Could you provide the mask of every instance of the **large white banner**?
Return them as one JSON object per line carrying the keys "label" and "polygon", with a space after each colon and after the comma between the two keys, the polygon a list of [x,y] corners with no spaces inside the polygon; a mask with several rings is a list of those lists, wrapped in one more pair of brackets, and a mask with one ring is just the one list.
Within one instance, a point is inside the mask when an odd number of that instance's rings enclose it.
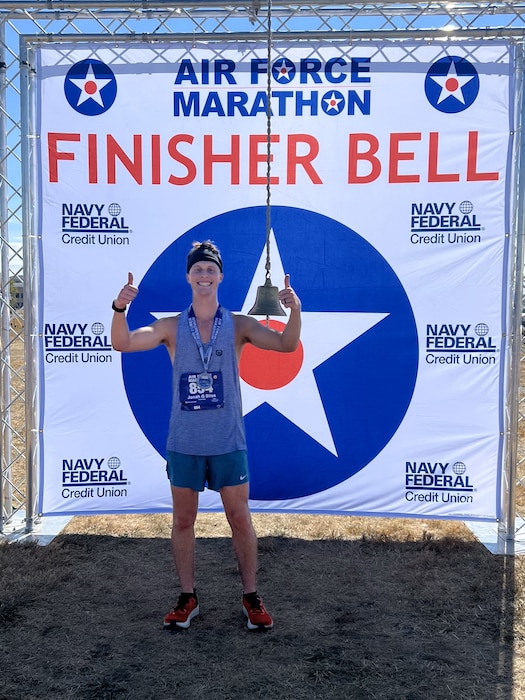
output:
{"label": "large white banner", "polygon": [[[272,282],[281,288],[285,271],[302,300],[304,329],[299,349],[289,356],[244,349],[240,369],[251,473],[251,506],[256,510],[376,514],[491,520],[499,517],[504,401],[504,340],[506,331],[513,115],[513,53],[508,43],[356,44],[350,46],[312,41],[307,44],[276,42],[271,68],[271,264]],[[171,508],[164,454],[171,397],[171,367],[166,349],[121,356],[110,347],[111,303],[131,271],[140,290],[127,315],[131,328],[180,311],[191,302],[184,261],[193,241],[213,239],[222,251],[225,267],[220,302],[233,312],[247,312],[264,277],[266,226],[266,46],[252,44],[123,44],[116,46],[45,45],[37,50],[40,163],[41,306],[42,372],[40,511],[44,514],[163,511]],[[221,507],[217,494],[205,490],[200,501],[202,510]]]}

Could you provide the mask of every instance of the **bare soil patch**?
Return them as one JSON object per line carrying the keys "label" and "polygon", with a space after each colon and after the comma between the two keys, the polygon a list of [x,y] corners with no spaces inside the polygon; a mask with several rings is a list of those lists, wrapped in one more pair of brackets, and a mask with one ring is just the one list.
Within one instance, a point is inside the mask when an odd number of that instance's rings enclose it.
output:
{"label": "bare soil patch", "polygon": [[187,630],[172,633],[162,630],[162,618],[175,600],[177,589],[170,553],[168,517],[159,515],[76,518],[47,548],[32,544],[0,545],[0,700],[140,700],[177,697],[185,700],[274,698],[281,700],[323,699],[488,700],[525,697],[523,683],[523,559],[493,556],[459,523],[316,516],[256,514],[255,521],[260,540],[260,589],[275,619],[275,628],[265,634],[246,630],[240,604],[240,583],[223,514],[200,514],[197,535],[197,576],[202,613]]}

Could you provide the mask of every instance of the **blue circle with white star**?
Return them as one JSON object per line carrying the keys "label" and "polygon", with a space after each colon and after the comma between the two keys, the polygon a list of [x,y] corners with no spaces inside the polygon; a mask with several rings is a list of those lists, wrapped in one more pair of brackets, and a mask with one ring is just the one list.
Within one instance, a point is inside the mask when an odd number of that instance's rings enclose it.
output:
{"label": "blue circle with white star", "polygon": [[478,96],[480,86],[478,73],[473,64],[463,57],[453,56],[447,56],[433,63],[426,75],[424,87],[426,96],[430,104],[439,111],[451,114],[459,113],[469,108]]}
{"label": "blue circle with white star", "polygon": [[86,59],[76,63],[68,70],[64,82],[64,90],[67,101],[74,110],[86,116],[97,116],[106,112],[114,103],[117,93],[117,83],[114,73],[108,65],[97,59]]}
{"label": "blue circle with white star", "polygon": [[[397,275],[377,250],[361,236],[336,220],[308,210],[274,205],[271,209],[271,223],[284,269],[301,299],[303,312],[381,313],[385,317],[314,368],[313,372],[337,454],[329,450],[265,401],[245,416],[250,472],[250,498],[261,500],[288,499],[317,493],[341,483],[364,468],[384,449],[399,427],[409,406],[415,386],[418,366],[418,340],[415,320],[408,297]],[[154,322],[154,312],[175,313],[191,304],[191,290],[186,280],[186,256],[195,240],[213,239],[222,252],[225,276],[219,291],[220,302],[227,309],[238,311],[242,308],[266,243],[266,207],[260,206],[230,211],[200,223],[172,243],[152,264],[139,284],[140,292],[129,308],[128,321],[131,329]],[[145,353],[122,354],[124,382],[131,408],[144,434],[157,451],[164,457],[171,404],[172,366],[166,349],[162,347]],[[300,403],[305,400],[299,395],[291,399]]]}
{"label": "blue circle with white star", "polygon": [[341,113],[345,106],[345,99],[342,93],[338,91],[333,90],[326,93],[321,100],[321,104],[323,112],[328,115],[337,115]]}
{"label": "blue circle with white star", "polygon": [[281,84],[288,84],[294,79],[296,72],[295,64],[290,60],[284,57],[282,57],[273,63],[272,68],[272,75],[275,81]]}

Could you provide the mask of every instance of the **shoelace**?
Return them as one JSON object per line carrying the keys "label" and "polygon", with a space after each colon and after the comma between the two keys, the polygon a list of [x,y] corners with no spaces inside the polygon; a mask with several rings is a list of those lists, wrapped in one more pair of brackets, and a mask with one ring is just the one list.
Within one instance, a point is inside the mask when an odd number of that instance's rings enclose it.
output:
{"label": "shoelace", "polygon": [[180,610],[184,610],[187,606],[192,598],[194,598],[194,596],[190,594],[181,593],[178,600],[176,605],[173,610],[175,611],[173,612]]}
{"label": "shoelace", "polygon": [[254,610],[261,612],[263,611],[262,603],[262,599],[257,595],[253,596],[246,596],[245,599],[248,605]]}

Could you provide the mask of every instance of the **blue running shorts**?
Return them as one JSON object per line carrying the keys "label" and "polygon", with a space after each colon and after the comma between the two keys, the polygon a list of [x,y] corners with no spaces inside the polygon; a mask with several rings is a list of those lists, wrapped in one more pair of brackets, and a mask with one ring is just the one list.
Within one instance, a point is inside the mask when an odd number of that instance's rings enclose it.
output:
{"label": "blue running shorts", "polygon": [[189,488],[195,491],[203,491],[206,485],[210,490],[219,491],[222,487],[240,485],[248,483],[249,476],[247,453],[246,449],[224,454],[208,456],[188,455],[172,451],[167,451],[167,459],[166,472],[172,486],[185,488]]}

